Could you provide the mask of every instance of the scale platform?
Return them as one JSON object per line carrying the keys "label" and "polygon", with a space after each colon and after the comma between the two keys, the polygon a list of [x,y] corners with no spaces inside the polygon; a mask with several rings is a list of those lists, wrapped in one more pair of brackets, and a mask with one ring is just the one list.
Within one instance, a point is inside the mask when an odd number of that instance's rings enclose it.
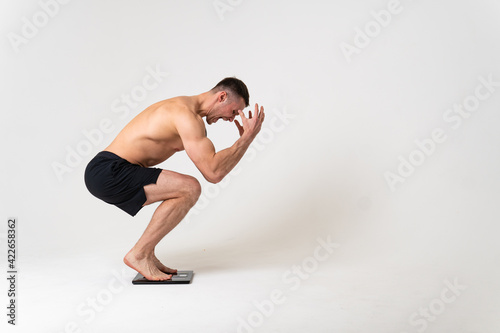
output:
{"label": "scale platform", "polygon": [[171,279],[162,281],[157,281],[147,280],[142,274],[138,273],[131,283],[136,284],[145,284],[149,285],[154,284],[190,284],[192,280],[194,273],[193,271],[179,271],[175,274],[172,274],[172,275]]}

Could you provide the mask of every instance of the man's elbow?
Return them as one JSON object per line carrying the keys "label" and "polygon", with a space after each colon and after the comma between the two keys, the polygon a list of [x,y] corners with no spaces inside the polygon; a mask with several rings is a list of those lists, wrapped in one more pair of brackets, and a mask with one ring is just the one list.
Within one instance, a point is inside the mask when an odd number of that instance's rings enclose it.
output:
{"label": "man's elbow", "polygon": [[224,177],[224,176],[219,174],[213,173],[209,174],[204,175],[205,179],[209,182],[215,184],[219,183]]}

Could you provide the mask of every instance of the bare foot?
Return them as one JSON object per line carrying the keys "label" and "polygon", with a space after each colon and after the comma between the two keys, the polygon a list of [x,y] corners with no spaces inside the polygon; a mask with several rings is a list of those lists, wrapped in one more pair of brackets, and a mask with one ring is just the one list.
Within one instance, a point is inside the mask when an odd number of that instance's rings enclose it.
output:
{"label": "bare foot", "polygon": [[153,260],[157,268],[161,271],[165,273],[171,274],[175,274],[177,273],[177,269],[172,269],[162,264],[159,260],[154,254],[153,256]]}
{"label": "bare foot", "polygon": [[171,279],[172,275],[163,273],[157,266],[154,261],[155,257],[148,257],[140,258],[131,250],[124,258],[124,262],[130,267],[143,275],[146,279],[154,281],[162,281]]}

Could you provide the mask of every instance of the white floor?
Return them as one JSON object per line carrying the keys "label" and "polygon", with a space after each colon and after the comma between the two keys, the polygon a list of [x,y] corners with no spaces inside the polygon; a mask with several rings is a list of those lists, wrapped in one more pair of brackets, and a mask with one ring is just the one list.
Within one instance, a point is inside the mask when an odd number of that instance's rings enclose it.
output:
{"label": "white floor", "polygon": [[[170,246],[169,255],[172,266],[185,269],[194,269],[195,276],[191,285],[133,286],[131,282],[134,272],[121,263],[122,252],[115,249],[102,253],[90,252],[86,255],[49,253],[30,256],[25,254],[21,263],[18,304],[18,324],[14,329],[9,327],[9,332],[206,332],[398,332],[458,332],[477,333],[498,332],[499,290],[498,257],[484,252],[477,262],[468,261],[467,265],[441,259],[439,255],[434,256],[434,263],[426,253],[403,248],[399,253],[388,254],[383,245],[376,251],[369,250],[366,242],[339,243],[329,249],[323,248],[317,240],[285,247],[278,238],[276,242],[254,244],[229,241],[205,249],[180,245]],[[335,237],[318,236],[327,242],[335,241]],[[292,269],[297,265],[301,272]],[[424,317],[427,308],[429,318]]]}

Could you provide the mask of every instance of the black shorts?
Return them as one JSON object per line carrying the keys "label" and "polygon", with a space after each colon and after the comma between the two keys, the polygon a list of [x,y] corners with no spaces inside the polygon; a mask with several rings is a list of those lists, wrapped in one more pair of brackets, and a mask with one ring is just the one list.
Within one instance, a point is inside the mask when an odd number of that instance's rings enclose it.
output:
{"label": "black shorts", "polygon": [[95,156],[88,164],[85,171],[85,183],[91,194],[104,201],[118,207],[132,216],[135,216],[140,210],[146,201],[146,195],[143,187],[149,184],[155,184],[162,170],[158,168],[148,168],[133,164],[111,152],[103,151]]}

